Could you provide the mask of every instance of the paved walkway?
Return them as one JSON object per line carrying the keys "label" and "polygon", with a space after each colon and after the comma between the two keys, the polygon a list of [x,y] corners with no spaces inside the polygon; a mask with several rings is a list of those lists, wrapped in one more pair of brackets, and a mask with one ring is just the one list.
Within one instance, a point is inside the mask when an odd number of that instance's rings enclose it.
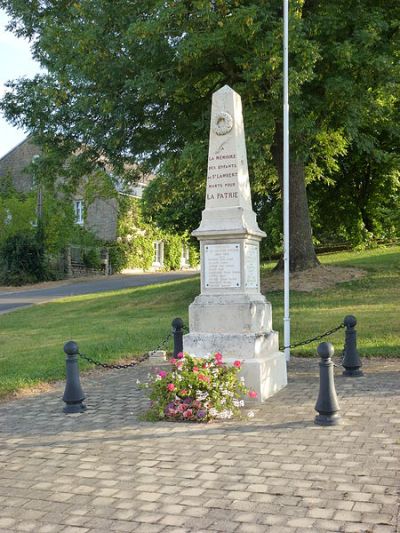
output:
{"label": "paved walkway", "polygon": [[147,423],[137,420],[148,402],[135,383],[147,375],[149,368],[146,364],[127,370],[114,370],[82,378],[82,384],[87,396],[88,411],[83,414],[63,415],[61,398],[63,385],[53,392],[0,404],[0,532],[17,531],[78,533],[126,531],[175,533],[212,531],[243,533],[355,532],[392,533],[398,531],[400,475],[400,361],[366,361],[364,367],[366,377],[353,379],[336,375],[336,384],[343,421],[341,426],[329,428],[313,425],[314,407],[318,391],[318,360],[292,359],[289,368],[289,386],[255,410],[255,417],[250,420],[209,424]]}

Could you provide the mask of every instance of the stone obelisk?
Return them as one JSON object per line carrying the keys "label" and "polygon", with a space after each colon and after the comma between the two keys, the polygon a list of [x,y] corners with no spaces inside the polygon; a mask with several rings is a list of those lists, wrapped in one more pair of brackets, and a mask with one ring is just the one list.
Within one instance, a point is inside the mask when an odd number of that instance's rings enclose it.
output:
{"label": "stone obelisk", "polygon": [[189,321],[190,333],[184,336],[184,350],[199,357],[218,352],[222,353],[226,362],[243,360],[242,371],[247,386],[257,392],[261,402],[282,388],[287,384],[286,361],[283,353],[279,352],[278,334],[272,330],[272,312],[271,305],[260,292],[259,244],[265,233],[259,228],[252,208],[241,101],[240,96],[229,87],[225,86],[213,94],[209,148],[206,201],[199,228],[192,233],[200,242],[201,266],[201,293],[189,307]]}

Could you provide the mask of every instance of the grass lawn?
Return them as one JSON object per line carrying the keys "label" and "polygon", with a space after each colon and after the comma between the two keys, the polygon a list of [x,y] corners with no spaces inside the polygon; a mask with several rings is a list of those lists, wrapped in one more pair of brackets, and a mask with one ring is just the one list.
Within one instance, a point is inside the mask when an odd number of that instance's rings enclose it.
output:
{"label": "grass lawn", "polygon": [[[157,347],[170,331],[172,318],[179,316],[187,323],[188,305],[199,292],[199,279],[195,278],[158,285],[69,298],[0,316],[0,397],[22,388],[36,386],[40,383],[65,378],[63,343],[72,339],[78,343],[82,352],[102,361],[109,362],[144,353]],[[315,291],[311,293],[291,292],[291,327],[293,343],[312,337],[338,325],[348,313],[357,316],[358,346],[361,356],[400,357],[400,323],[399,314],[400,292],[400,246],[360,252],[345,252],[320,256],[323,264],[367,269],[368,275],[362,279],[338,285],[332,289]],[[273,323],[282,340],[283,291],[266,294],[273,307]],[[327,339],[332,342],[338,354],[343,346],[344,333],[342,329]],[[294,349],[291,354],[314,355],[318,342]],[[80,366],[83,370],[91,366],[81,359]]]}

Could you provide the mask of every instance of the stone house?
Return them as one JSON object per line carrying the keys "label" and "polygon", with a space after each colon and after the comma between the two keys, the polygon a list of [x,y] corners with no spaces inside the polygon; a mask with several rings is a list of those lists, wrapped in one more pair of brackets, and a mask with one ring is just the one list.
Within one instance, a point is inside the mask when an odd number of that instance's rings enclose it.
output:
{"label": "stone house", "polygon": [[[83,227],[91,232],[98,239],[109,243],[118,241],[118,224],[119,204],[117,198],[95,198],[89,205],[85,205],[83,187],[72,196],[73,207],[75,218],[75,224]],[[11,178],[13,186],[18,192],[27,193],[35,190],[35,183],[27,168],[41,153],[41,149],[28,137],[0,159],[0,181],[7,176]],[[117,189],[116,193],[138,199],[142,197],[143,191],[153,177],[144,175],[128,192]],[[164,265],[164,244],[162,240],[153,241],[154,254],[153,258],[152,269],[162,269]],[[182,243],[181,269],[189,266],[188,247]]]}

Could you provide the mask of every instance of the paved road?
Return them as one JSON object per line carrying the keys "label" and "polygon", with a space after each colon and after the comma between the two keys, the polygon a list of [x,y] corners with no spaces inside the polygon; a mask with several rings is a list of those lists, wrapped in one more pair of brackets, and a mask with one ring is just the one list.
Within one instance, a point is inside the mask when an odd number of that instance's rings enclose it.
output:
{"label": "paved road", "polygon": [[148,285],[180,279],[196,275],[196,272],[186,272],[150,273],[142,274],[120,275],[105,277],[101,277],[85,281],[81,280],[44,288],[31,289],[0,292],[0,314],[7,313],[19,308],[47,302],[66,297],[121,289]]}
{"label": "paved road", "polygon": [[289,385],[254,411],[255,418],[207,424],[140,422],[140,416],[148,405],[144,390],[135,385],[137,379],[145,380],[150,367],[143,363],[133,368],[82,376],[82,385],[87,397],[87,412],[76,415],[63,415],[62,383],[53,392],[4,403],[0,407],[0,532],[67,533],[104,533],[125,532],[148,533],[368,533],[398,533],[400,442],[400,360],[365,360],[363,378],[342,377],[340,368],[335,369],[337,390],[343,423],[339,426],[323,427],[314,425],[314,407],[318,392],[318,360],[292,358],[288,369]]}

